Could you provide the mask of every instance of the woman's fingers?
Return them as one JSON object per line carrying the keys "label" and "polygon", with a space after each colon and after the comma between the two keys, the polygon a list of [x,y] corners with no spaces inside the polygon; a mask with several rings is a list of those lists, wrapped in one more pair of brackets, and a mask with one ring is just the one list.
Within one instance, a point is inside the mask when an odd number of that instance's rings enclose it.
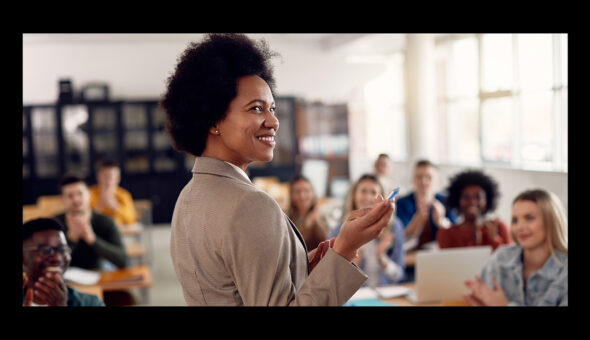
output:
{"label": "woman's fingers", "polygon": [[352,221],[364,216],[372,210],[372,208],[365,208],[361,209],[355,210],[351,212],[350,213],[347,219],[348,221]]}
{"label": "woman's fingers", "polygon": [[388,200],[384,200],[372,208],[361,216],[351,221],[356,224],[360,224],[364,226],[371,226],[375,224],[381,220],[381,219],[394,209],[392,205]]}

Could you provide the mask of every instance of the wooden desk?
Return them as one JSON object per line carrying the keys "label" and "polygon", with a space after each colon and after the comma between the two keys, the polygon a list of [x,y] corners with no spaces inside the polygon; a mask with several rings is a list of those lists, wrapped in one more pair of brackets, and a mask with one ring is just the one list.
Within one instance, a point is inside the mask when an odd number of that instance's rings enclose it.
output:
{"label": "wooden desk", "polygon": [[104,291],[108,291],[123,290],[133,288],[148,288],[152,286],[153,281],[151,273],[147,265],[138,265],[140,266],[130,267],[102,273],[98,283],[96,284],[102,287]]}
{"label": "wooden desk", "polygon": [[140,288],[142,291],[142,304],[148,304],[148,298],[147,289],[151,287],[153,283],[152,275],[147,265],[140,265],[138,266],[130,267],[107,272],[102,272],[98,283],[94,285],[83,285],[72,283],[67,283],[71,287],[83,291],[99,288],[103,291],[115,291],[126,290],[134,288]]}
{"label": "wooden desk", "polygon": [[[468,302],[462,299],[458,299],[438,301],[419,303],[415,303],[410,300],[405,296],[401,296],[403,297],[398,297],[386,299],[381,299],[386,302],[391,303],[397,306],[412,306],[416,307],[429,306],[469,306]],[[401,284],[400,286],[407,287],[415,291],[415,283],[414,282],[410,283]]]}

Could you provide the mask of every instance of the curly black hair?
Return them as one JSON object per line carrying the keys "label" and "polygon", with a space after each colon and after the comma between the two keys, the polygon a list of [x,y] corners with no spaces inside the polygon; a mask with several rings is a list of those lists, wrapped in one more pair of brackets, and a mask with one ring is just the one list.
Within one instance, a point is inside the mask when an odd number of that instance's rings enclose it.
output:
{"label": "curly black hair", "polygon": [[278,54],[270,50],[265,40],[254,41],[242,34],[209,34],[200,42],[192,42],[179,58],[175,71],[168,79],[167,90],[160,103],[160,107],[167,113],[166,131],[171,135],[175,150],[187,152],[195,156],[200,156],[204,150],[208,133],[208,129],[224,118],[229,104],[237,94],[237,81],[241,76],[256,75],[262,78],[269,86],[273,95],[276,91],[272,65],[269,60]]}
{"label": "curly black hair", "polygon": [[36,219],[30,220],[22,225],[22,238],[23,242],[32,237],[35,232],[47,230],[54,230],[61,231],[65,233],[67,232],[67,229],[57,220],[53,218],[38,218]]}
{"label": "curly black hair", "polygon": [[492,212],[497,208],[498,199],[500,195],[497,182],[491,177],[478,170],[467,170],[456,175],[450,179],[450,184],[448,190],[448,195],[446,203],[448,209],[459,209],[459,201],[464,188],[471,185],[476,185],[482,188],[486,195],[486,208],[482,213]]}

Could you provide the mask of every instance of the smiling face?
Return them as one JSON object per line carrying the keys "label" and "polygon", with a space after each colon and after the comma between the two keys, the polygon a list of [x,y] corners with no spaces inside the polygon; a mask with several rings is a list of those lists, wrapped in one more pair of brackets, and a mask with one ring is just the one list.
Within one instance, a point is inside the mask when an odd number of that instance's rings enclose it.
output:
{"label": "smiling face", "polygon": [[535,249],[541,247],[548,246],[547,235],[541,211],[536,203],[526,200],[519,200],[514,203],[512,211],[511,232],[515,241],[525,249]]}
{"label": "smiling face", "polygon": [[75,182],[62,186],[62,198],[67,212],[82,212],[89,207],[89,202],[90,198],[88,189],[85,183],[81,182]]}
{"label": "smiling face", "polygon": [[380,156],[376,161],[374,166],[376,174],[383,177],[388,177],[390,172],[391,166],[389,158],[388,158],[384,156]]}
{"label": "smiling face", "polygon": [[364,179],[359,182],[355,190],[354,197],[354,202],[357,209],[361,209],[371,207],[374,199],[379,195],[383,195],[380,184],[372,180]]}
{"label": "smiling face", "polygon": [[237,84],[237,95],[229,104],[225,117],[214,127],[210,128],[206,147],[202,155],[220,159],[231,163],[245,170],[248,164],[254,161],[262,161],[267,162],[273,160],[273,151],[276,143],[274,137],[280,124],[275,114],[275,105],[272,93],[267,83],[257,75],[250,75],[239,78]]}
{"label": "smiling face", "polygon": [[459,199],[459,207],[461,212],[466,219],[474,219],[482,215],[486,208],[486,204],[487,204],[485,191],[481,187],[477,185],[468,185],[462,190],[461,195]]}
{"label": "smiling face", "polygon": [[98,172],[97,177],[97,184],[102,187],[106,189],[112,189],[118,186],[120,179],[120,171],[118,167],[110,166],[112,167],[104,167]]}
{"label": "smiling face", "polygon": [[293,205],[297,210],[300,215],[306,214],[311,208],[314,201],[314,194],[313,189],[311,183],[306,180],[301,179],[292,184],[291,198]]}
{"label": "smiling face", "polygon": [[[68,267],[71,260],[71,256],[69,252],[62,249],[64,251],[55,251],[55,248],[58,248],[67,246],[66,238],[63,232],[55,230],[44,230],[36,232],[28,239],[23,242],[23,269],[27,275],[30,289],[34,283],[47,272],[49,268],[56,270],[62,275]],[[47,245],[54,248],[54,250],[47,258],[36,250],[40,246]]]}
{"label": "smiling face", "polygon": [[432,166],[425,165],[423,166],[418,166],[415,170],[413,179],[412,179],[415,190],[420,194],[428,197],[434,193],[434,189],[438,179],[437,174],[435,170]]}

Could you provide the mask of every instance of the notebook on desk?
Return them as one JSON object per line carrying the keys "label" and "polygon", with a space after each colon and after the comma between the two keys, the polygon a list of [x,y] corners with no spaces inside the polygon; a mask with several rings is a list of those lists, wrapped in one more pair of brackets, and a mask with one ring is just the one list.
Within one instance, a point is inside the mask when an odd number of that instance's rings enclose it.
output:
{"label": "notebook on desk", "polygon": [[457,299],[461,299],[461,294],[469,292],[468,288],[463,283],[468,280],[473,280],[475,276],[480,274],[484,266],[490,257],[493,249],[489,246],[479,246],[477,247],[469,247],[422,251],[417,251],[416,258],[415,291],[408,295],[408,299],[415,303]]}

